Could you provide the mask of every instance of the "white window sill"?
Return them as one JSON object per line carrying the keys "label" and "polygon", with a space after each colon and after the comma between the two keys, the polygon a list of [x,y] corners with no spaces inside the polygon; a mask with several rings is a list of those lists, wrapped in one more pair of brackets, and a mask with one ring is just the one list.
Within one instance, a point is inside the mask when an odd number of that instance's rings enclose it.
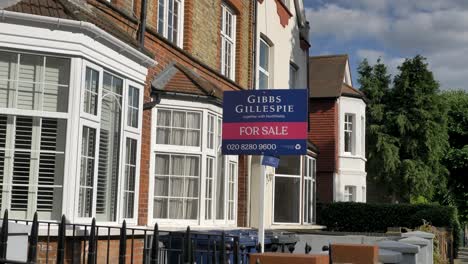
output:
{"label": "white window sill", "polygon": [[360,159],[364,161],[366,161],[368,160],[364,157],[360,155],[355,155],[351,153],[347,152],[345,152],[340,155],[339,154],[339,158],[345,158],[356,159]]}

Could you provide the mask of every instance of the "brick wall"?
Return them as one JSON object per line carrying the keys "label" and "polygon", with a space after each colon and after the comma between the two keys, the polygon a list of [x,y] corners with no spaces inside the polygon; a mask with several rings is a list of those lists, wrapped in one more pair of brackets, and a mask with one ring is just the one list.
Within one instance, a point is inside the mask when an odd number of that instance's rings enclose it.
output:
{"label": "brick wall", "polygon": [[317,172],[335,172],[337,168],[338,132],[338,123],[337,125],[338,109],[336,99],[321,99],[319,100],[311,100],[309,108],[310,128],[308,139],[315,143],[319,149],[320,153],[317,162]]}
{"label": "brick wall", "polygon": [[[76,239],[70,238],[66,239],[65,244],[65,258],[64,256],[65,263],[87,263],[88,253],[88,241],[84,241],[79,237],[74,238]],[[97,241],[97,263],[119,263],[119,248],[120,242],[118,238],[111,237],[111,239],[107,241],[107,236]],[[55,264],[57,255],[57,243],[56,238],[51,238],[50,242],[44,237],[39,240],[37,251],[37,264]],[[126,263],[143,264],[144,244],[144,238],[127,239],[126,248]]]}
{"label": "brick wall", "polygon": [[310,128],[308,136],[309,139],[316,144],[320,152],[317,159],[317,194],[319,202],[329,202],[333,201],[333,176],[338,167],[338,128],[338,105],[336,99],[311,99],[309,109]]}
{"label": "brick wall", "polygon": [[[220,39],[219,32],[221,0],[185,0],[184,39],[183,47],[187,50],[182,50],[155,33],[155,26],[157,10],[157,0],[148,0],[147,29],[145,37],[145,48],[154,54],[158,65],[150,69],[147,77],[144,95],[144,102],[150,102],[151,82],[154,76],[161,72],[170,63],[176,62],[186,67],[193,70],[198,74],[224,90],[236,90],[248,88],[251,82],[251,58],[250,54],[252,50],[251,39],[252,30],[251,26],[252,4],[249,0],[229,0],[242,12],[238,19],[238,27],[239,44],[236,49],[237,59],[240,61],[236,64],[237,82],[229,80],[219,73],[219,43]],[[151,110],[143,111],[142,139],[140,169],[140,179],[138,224],[147,225],[148,216],[153,213],[148,211],[148,204],[149,178],[152,174],[149,170],[149,166],[151,154]],[[128,16],[124,10],[125,4],[132,0],[118,0],[110,5],[103,0],[86,0],[94,12],[98,14],[98,19],[105,19],[116,25],[134,39],[137,37],[139,13],[141,9],[140,1],[135,2],[133,8],[136,16]],[[246,225],[247,205],[247,174],[245,158],[241,157],[239,164],[238,183],[239,198],[238,205],[238,221],[241,226]]]}

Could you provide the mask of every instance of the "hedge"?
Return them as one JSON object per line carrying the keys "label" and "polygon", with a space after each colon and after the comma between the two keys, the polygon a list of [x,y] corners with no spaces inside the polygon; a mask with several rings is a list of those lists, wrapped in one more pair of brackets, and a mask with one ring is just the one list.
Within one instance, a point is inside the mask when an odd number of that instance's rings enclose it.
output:
{"label": "hedge", "polygon": [[458,219],[458,214],[456,208],[448,206],[433,205],[425,204],[376,204],[343,202],[337,202],[329,204],[318,204],[317,209],[317,224],[326,226],[328,230],[333,231],[358,232],[386,232],[388,227],[400,227],[415,228],[423,225],[423,219],[428,222],[433,226],[451,228],[453,231],[454,249],[457,249],[459,244],[459,235],[461,228]]}

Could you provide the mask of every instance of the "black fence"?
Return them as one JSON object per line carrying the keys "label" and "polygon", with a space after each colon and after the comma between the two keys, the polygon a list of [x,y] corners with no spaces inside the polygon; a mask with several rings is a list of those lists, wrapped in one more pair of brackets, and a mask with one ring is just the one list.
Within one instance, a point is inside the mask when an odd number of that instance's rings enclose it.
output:
{"label": "black fence", "polygon": [[[67,263],[74,264],[119,263],[143,264],[200,263],[212,264],[217,263],[231,263],[235,264],[248,263],[250,253],[260,252],[260,245],[242,242],[239,236],[227,234],[221,231],[217,233],[209,232],[192,232],[188,226],[185,231],[176,232],[159,230],[156,223],[154,229],[127,227],[125,220],[121,226],[106,226],[96,225],[96,221],[93,217],[91,224],[74,224],[66,223],[66,217],[62,215],[61,222],[54,222],[38,221],[36,212],[32,221],[28,220],[16,220],[8,218],[8,212],[6,209],[2,222],[2,227],[0,231],[0,263],[24,264],[47,263],[62,264]],[[25,234],[28,240],[27,245],[23,245],[27,250],[27,259],[19,261],[7,255],[8,246],[9,238],[8,227],[9,223],[23,224],[31,227],[29,234]],[[295,245],[277,244],[271,244],[267,250],[275,252],[288,252],[293,253]],[[310,253],[310,246],[306,244],[305,252]]]}

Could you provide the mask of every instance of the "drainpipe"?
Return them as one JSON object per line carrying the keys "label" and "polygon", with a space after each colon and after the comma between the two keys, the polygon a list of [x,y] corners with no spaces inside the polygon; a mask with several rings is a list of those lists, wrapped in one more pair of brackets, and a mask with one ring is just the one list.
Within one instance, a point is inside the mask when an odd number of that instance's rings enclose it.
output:
{"label": "drainpipe", "polygon": [[143,48],[144,48],[144,43],[146,27],[146,23],[147,7],[147,0],[141,0],[141,9],[140,16],[139,35],[139,39],[140,47]]}
{"label": "drainpipe", "polygon": [[[252,43],[253,47],[252,62],[252,89],[256,90],[256,78],[257,66],[256,62],[257,52],[257,35],[258,5],[258,1],[254,0],[253,11],[253,20],[252,24],[253,28],[253,36]],[[247,226],[250,227],[251,225],[251,221],[250,217],[251,207],[250,195],[251,185],[252,156],[248,154],[247,159],[247,175],[248,179],[247,194],[247,209],[248,207],[246,218],[247,216]]]}

